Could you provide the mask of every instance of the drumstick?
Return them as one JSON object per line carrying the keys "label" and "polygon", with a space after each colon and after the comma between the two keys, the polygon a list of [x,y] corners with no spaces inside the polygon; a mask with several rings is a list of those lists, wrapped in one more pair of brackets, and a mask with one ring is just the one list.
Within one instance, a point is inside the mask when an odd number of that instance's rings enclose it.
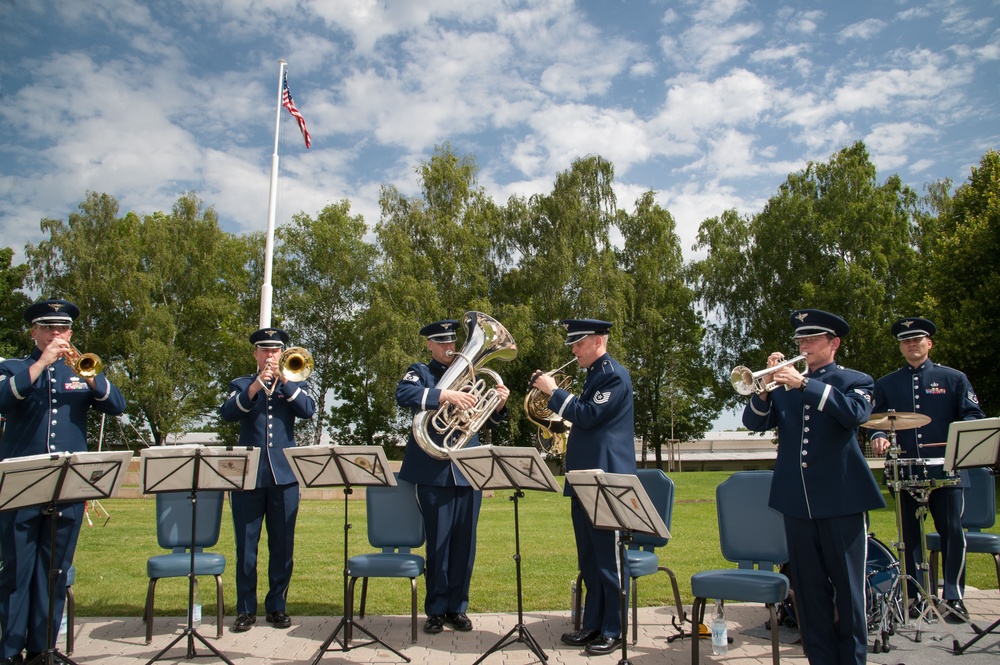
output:
{"label": "drumstick", "polygon": [[934,443],[922,444],[918,444],[918,448],[931,447],[940,447],[945,446],[947,445],[946,441],[941,443]]}

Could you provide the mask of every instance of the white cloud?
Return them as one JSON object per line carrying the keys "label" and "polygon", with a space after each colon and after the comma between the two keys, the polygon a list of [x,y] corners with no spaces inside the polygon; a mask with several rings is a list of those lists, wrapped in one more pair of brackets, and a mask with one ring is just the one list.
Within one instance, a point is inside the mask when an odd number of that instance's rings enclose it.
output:
{"label": "white cloud", "polygon": [[882,20],[870,18],[850,25],[842,30],[838,34],[838,41],[859,40],[866,40],[872,38],[881,32],[886,26],[886,22]]}

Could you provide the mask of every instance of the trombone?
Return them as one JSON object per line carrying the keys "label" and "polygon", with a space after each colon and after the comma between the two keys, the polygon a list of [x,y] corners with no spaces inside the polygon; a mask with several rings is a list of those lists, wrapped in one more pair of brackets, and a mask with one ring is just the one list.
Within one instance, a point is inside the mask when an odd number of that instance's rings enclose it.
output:
{"label": "trombone", "polygon": [[774,390],[778,384],[773,381],[769,382],[765,379],[782,368],[806,360],[807,354],[801,354],[791,359],[785,360],[773,366],[754,372],[743,366],[736,366],[731,373],[731,382],[735,390],[741,395],[760,394]]}
{"label": "trombone", "polygon": [[[278,363],[278,375],[282,380],[297,382],[305,381],[314,369],[314,360],[310,352],[302,347],[290,347],[281,354]],[[263,390],[268,396],[272,395],[278,383],[276,378],[270,387],[265,386]]]}

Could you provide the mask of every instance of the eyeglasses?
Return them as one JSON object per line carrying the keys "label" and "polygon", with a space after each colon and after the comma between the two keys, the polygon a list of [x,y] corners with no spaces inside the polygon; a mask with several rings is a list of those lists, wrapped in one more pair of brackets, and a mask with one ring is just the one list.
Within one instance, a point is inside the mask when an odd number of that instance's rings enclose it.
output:
{"label": "eyeglasses", "polygon": [[41,329],[51,331],[57,334],[64,333],[71,330],[71,326],[67,325],[49,325],[37,324],[37,327]]}

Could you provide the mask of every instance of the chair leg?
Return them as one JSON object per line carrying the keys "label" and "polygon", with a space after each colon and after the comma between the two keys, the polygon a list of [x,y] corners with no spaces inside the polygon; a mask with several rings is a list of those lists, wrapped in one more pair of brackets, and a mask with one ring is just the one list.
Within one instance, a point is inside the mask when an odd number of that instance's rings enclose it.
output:
{"label": "chair leg", "polygon": [[773,665],[779,665],[780,656],[779,649],[779,642],[778,637],[779,629],[776,610],[776,604],[769,604],[768,607],[770,614],[770,620],[772,644],[772,659]]}
{"label": "chair leg", "polygon": [[930,581],[930,589],[929,591],[932,597],[937,597],[938,587],[938,552],[934,550],[930,550],[929,555]]}
{"label": "chair leg", "polygon": [[147,592],[146,603],[144,614],[144,620],[146,624],[146,645],[152,643],[153,607],[155,593],[155,589],[157,578],[150,578]]}
{"label": "chair leg", "polygon": [[361,598],[358,616],[363,619],[365,615],[368,581],[370,580],[365,576],[362,580],[362,585]]}
{"label": "chair leg", "polygon": [[659,566],[657,570],[667,573],[670,579],[674,597],[677,614],[677,621],[682,624],[686,619],[686,615],[682,603],[679,588],[675,574],[670,568],[663,566]]}
{"label": "chair leg", "polygon": [[998,585],[998,589],[1000,589],[1000,553],[993,555],[997,576]]}
{"label": "chair leg", "polygon": [[637,578],[632,578],[631,582],[632,604],[631,602],[632,617],[631,615],[632,623],[632,635],[631,642],[633,646],[637,644]]}
{"label": "chair leg", "polygon": [[691,614],[692,630],[692,637],[691,641],[692,645],[692,665],[699,665],[700,624],[703,622],[706,603],[708,599],[696,597],[693,602]]}
{"label": "chair leg", "polygon": [[67,654],[72,654],[74,649],[74,633],[75,611],[75,596],[72,586],[67,586],[66,591],[67,632],[66,636]]}
{"label": "chair leg", "polygon": [[221,638],[223,634],[224,610],[224,599],[221,575],[216,575],[215,577],[217,584],[217,638]]}
{"label": "chair leg", "polygon": [[410,578],[411,584],[411,640],[413,644],[417,643],[417,587],[416,578]]}
{"label": "chair leg", "polygon": [[574,601],[574,606],[572,609],[574,617],[574,630],[580,630],[582,625],[582,602],[584,590],[583,591],[582,571],[577,575],[576,586],[576,593]]}

